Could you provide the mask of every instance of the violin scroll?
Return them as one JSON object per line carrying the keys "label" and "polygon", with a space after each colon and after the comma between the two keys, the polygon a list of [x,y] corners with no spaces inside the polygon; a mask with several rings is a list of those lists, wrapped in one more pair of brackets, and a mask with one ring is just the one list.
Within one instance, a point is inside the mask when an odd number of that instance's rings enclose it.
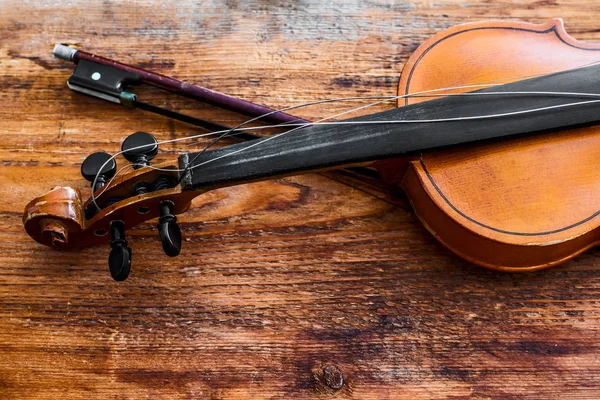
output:
{"label": "violin scroll", "polygon": [[79,234],[83,230],[84,222],[83,207],[79,190],[68,187],[55,187],[51,191],[44,195],[33,199],[26,207],[23,219],[24,226],[27,233],[34,239],[42,244],[60,249],[69,248],[69,241],[71,237]]}
{"label": "violin scroll", "polygon": [[185,212],[189,207],[192,199],[204,191],[185,191],[179,183],[179,166],[176,160],[156,165],[152,168],[148,168],[148,163],[156,154],[156,146],[150,146],[149,151],[139,151],[139,142],[157,143],[150,134],[137,132],[125,141],[123,150],[136,149],[126,154],[127,159],[134,158],[138,166],[125,173],[116,174],[117,167],[113,159],[107,153],[95,153],[88,157],[82,165],[82,175],[89,181],[96,182],[93,198],[83,201],[79,190],[68,187],[55,187],[49,192],[32,200],[26,207],[23,217],[24,228],[30,236],[40,243],[57,249],[68,250],[105,243],[110,245],[112,250],[108,259],[111,276],[118,281],[126,279],[129,274],[132,251],[126,240],[125,231],[154,218],[158,218],[158,229],[163,248],[167,255],[172,257],[179,254],[182,241],[181,232],[177,224],[176,214]]}

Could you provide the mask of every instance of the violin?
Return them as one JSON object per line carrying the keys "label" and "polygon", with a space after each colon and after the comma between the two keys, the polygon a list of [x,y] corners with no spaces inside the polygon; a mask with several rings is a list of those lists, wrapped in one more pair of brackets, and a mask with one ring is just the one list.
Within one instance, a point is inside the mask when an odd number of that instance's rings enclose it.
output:
{"label": "violin", "polygon": [[[151,135],[140,131],[124,140],[121,153],[134,167],[120,174],[113,156],[95,152],[82,163],[82,175],[92,183],[92,196],[85,200],[77,189],[58,186],[27,204],[23,217],[24,228],[34,240],[56,249],[73,250],[88,246],[110,243],[109,267],[113,278],[120,281],[129,276],[132,254],[124,232],[157,217],[160,237],[166,255],[175,256],[180,253],[182,238],[175,216],[188,210],[193,198],[217,188],[304,173],[356,166],[375,168],[387,185],[399,185],[408,197],[420,221],[443,244],[463,259],[485,267],[510,272],[533,271],[559,264],[600,243],[600,217],[600,126],[600,45],[579,42],[567,34],[559,18],[542,25],[494,21],[464,24],[439,33],[422,44],[410,57],[400,77],[396,108],[349,119],[305,121],[280,110],[275,110],[69,48],[59,47],[58,54],[78,64],[68,83],[72,89],[129,107],[139,107],[202,126],[218,133],[245,135],[249,141],[182,154],[176,159],[155,165],[151,163],[161,144]],[[276,123],[287,130],[271,136],[255,137],[256,130],[241,126],[232,128],[161,110],[140,101],[127,87],[143,82],[240,112],[257,119]]]}

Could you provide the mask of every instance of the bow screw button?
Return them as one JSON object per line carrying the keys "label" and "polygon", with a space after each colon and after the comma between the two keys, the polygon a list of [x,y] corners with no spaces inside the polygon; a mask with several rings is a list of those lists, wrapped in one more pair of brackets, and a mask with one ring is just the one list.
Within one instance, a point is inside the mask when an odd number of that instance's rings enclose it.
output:
{"label": "bow screw button", "polygon": [[108,262],[111,275],[115,281],[124,281],[129,275],[131,264],[131,257],[132,253],[125,238],[125,224],[121,221],[112,221],[110,225],[111,237],[111,242],[110,244],[112,249],[109,255]]}
{"label": "bow screw button", "polygon": [[[95,192],[107,183],[106,182],[114,176],[116,172],[117,166],[116,162],[111,157],[109,154],[102,152],[97,152],[88,156],[83,162],[81,166],[81,173],[84,178],[93,184],[93,191]],[[95,185],[94,180],[96,180]]]}
{"label": "bow screw button", "polygon": [[179,255],[181,248],[182,236],[181,231],[178,225],[176,216],[173,214],[174,206],[173,201],[165,200],[160,203],[160,216],[158,222],[159,235],[165,254],[171,257]]}
{"label": "bow screw button", "polygon": [[134,169],[138,169],[148,165],[150,161],[158,154],[158,142],[154,136],[145,132],[136,132],[126,138],[122,144],[121,149],[125,158],[132,163]]}

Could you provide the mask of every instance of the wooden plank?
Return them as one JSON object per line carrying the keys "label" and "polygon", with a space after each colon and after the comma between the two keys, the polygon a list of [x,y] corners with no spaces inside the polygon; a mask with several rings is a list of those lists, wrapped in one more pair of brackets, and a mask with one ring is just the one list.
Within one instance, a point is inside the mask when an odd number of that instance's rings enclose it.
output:
{"label": "wooden plank", "polygon": [[[135,258],[131,277],[120,285],[110,279],[106,265],[107,247],[68,253],[55,252],[31,241],[22,229],[21,214],[26,202],[56,185],[69,185],[90,193],[78,170],[84,157],[94,151],[117,151],[126,135],[139,130],[151,131],[160,139],[186,136],[198,130],[138,111],[130,111],[70,92],[64,85],[72,66],[50,56],[54,43],[63,42],[276,108],[331,97],[394,94],[403,63],[422,41],[440,30],[459,23],[498,18],[542,22],[551,17],[564,17],[568,31],[581,40],[598,40],[597,4],[591,0],[524,3],[505,1],[319,2],[141,1],[133,3],[111,1],[27,2],[3,1],[0,16],[0,114],[2,118],[0,150],[0,326],[0,392],[3,398],[328,398],[598,398],[600,370],[597,341],[600,281],[597,271],[600,253],[595,249],[560,267],[524,276],[486,271],[458,259],[436,242],[418,222],[404,198],[393,199],[375,183],[361,182],[347,175],[311,175],[218,190],[198,199],[191,210],[180,218],[186,240],[181,257],[169,259],[162,254],[153,223],[144,224],[128,234]],[[146,99],[227,124],[242,120],[239,116],[150,91]],[[310,120],[343,110],[341,104],[299,110],[297,114]],[[161,161],[202,144],[166,146],[157,159]],[[371,111],[390,108],[382,104]]]}

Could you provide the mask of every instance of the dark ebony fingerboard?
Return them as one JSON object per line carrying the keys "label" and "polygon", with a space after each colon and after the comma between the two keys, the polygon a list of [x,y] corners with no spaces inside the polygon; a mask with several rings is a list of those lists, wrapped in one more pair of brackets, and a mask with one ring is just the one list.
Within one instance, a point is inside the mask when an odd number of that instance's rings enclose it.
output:
{"label": "dark ebony fingerboard", "polygon": [[[557,129],[600,122],[600,99],[581,96],[531,95],[514,95],[458,96],[446,97],[347,120],[352,121],[374,121],[440,119],[510,113],[539,108],[595,100],[599,103],[565,107],[532,113],[484,119],[403,124],[365,124],[334,126],[314,126],[301,129],[281,136],[257,146],[251,147],[257,140],[199,153],[190,153],[180,157],[180,166],[185,167],[194,159],[194,166],[248,146],[248,150],[222,158],[187,172],[183,180],[184,189],[189,190],[214,187],[325,168],[413,154],[448,146],[524,134],[546,132]],[[586,68],[562,72],[482,90],[477,93],[545,91],[600,94],[600,65]]]}

